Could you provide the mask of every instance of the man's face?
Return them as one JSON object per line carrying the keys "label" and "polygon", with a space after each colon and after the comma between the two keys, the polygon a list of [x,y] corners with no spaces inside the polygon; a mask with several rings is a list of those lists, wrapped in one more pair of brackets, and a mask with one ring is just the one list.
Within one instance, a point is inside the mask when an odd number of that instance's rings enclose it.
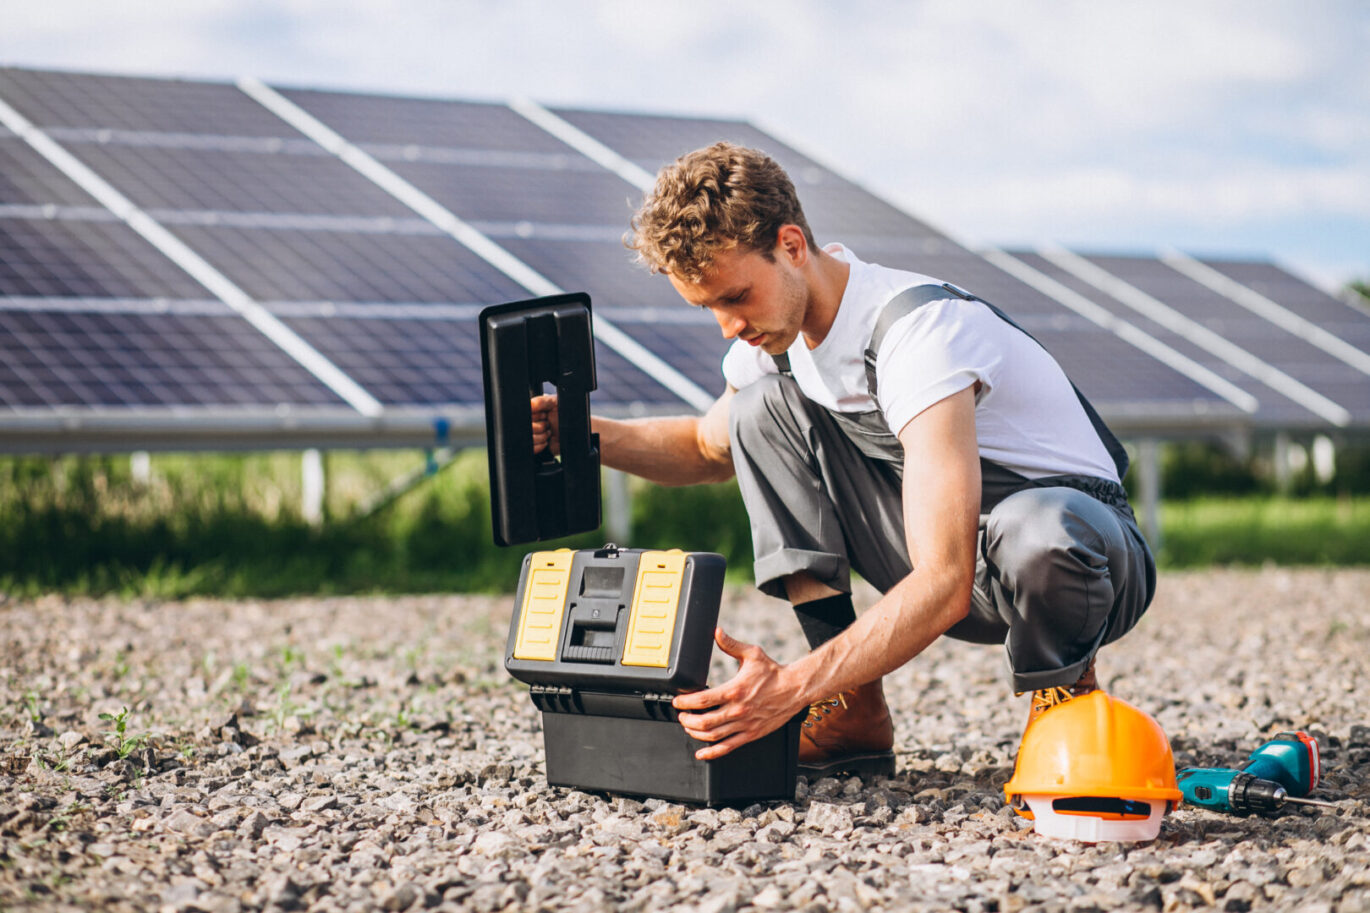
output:
{"label": "man's face", "polygon": [[674,276],[667,276],[681,296],[691,304],[709,309],[719,324],[725,339],[740,338],[772,355],[786,352],[801,330],[808,306],[808,289],[800,272],[782,247],[776,250],[774,260],[769,260],[759,251],[736,248],[717,254],[711,267],[699,282],[683,281]]}

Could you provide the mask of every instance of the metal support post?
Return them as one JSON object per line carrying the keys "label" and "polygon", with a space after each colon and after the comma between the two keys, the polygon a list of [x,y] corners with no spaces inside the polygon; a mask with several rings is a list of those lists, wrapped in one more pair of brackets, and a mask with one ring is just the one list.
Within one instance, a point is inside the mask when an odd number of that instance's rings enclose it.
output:
{"label": "metal support post", "polygon": [[150,455],[148,451],[135,451],[130,456],[130,470],[132,481],[141,488],[147,486],[151,481]]}
{"label": "metal support post", "polygon": [[1154,553],[1158,553],[1162,546],[1162,531],[1159,506],[1161,497],[1160,450],[1159,442],[1154,438],[1144,438],[1139,441],[1137,466],[1138,472],[1138,484],[1142,510],[1140,519],[1142,528]]}
{"label": "metal support post", "polygon": [[1325,435],[1317,435],[1313,440],[1310,450],[1315,478],[1319,484],[1324,485],[1329,483],[1335,478],[1336,470],[1336,447],[1332,439]]}
{"label": "metal support post", "polygon": [[1287,432],[1279,431],[1274,437],[1272,459],[1277,493],[1287,494],[1291,486],[1291,441]]}
{"label": "metal support post", "polygon": [[323,506],[325,487],[325,475],[321,451],[313,447],[302,452],[302,496],[301,513],[304,520],[311,525],[316,526],[322,522]]}
{"label": "metal support post", "polygon": [[625,544],[631,541],[631,527],[632,507],[628,476],[626,473],[605,467],[603,471],[603,484],[607,502],[605,519],[606,535],[610,541],[621,544]]}

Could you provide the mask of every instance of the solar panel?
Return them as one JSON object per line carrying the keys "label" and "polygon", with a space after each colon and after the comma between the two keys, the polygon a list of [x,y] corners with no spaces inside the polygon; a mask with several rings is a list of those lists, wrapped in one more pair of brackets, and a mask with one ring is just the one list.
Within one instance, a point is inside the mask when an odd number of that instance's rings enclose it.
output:
{"label": "solar panel", "polygon": [[1250,261],[1204,259],[1202,262],[1256,292],[1291,310],[1337,337],[1345,340],[1365,352],[1370,352],[1370,315],[1323,291],[1272,263]]}
{"label": "solar panel", "polygon": [[342,405],[340,400],[292,359],[237,316],[66,311],[16,311],[0,308],[0,403],[7,407],[112,406],[209,406]]}
{"label": "solar panel", "polygon": [[718,325],[711,320],[704,322],[677,318],[676,313],[647,310],[604,308],[599,312],[639,343],[664,359],[705,392],[714,396],[721,395],[726,387],[720,366],[730,344],[721,335]]}
{"label": "solar panel", "polygon": [[0,67],[0,96],[39,127],[96,127],[110,129],[248,137],[299,138],[299,133],[246,96],[233,85],[221,83],[97,75]]}
{"label": "solar panel", "polygon": [[[1198,411],[1215,414],[1233,411],[1218,395],[1111,335],[945,237],[749,125],[726,121],[634,116],[558,109],[555,113],[625,157],[652,171],[684,152],[724,138],[766,150],[791,173],[816,236],[843,241],[863,260],[918,271],[962,286],[1005,309],[1052,351],[1075,380],[1110,418],[1148,410],[1173,414]],[[612,275],[604,255],[556,250],[573,246],[532,240],[507,246],[551,274],[572,274],[585,283]],[[647,325],[623,326],[704,386],[705,368],[721,355],[719,343],[706,340],[707,327],[690,338],[709,355],[703,359],[682,353],[670,334],[654,333]],[[615,304],[630,304],[626,279],[599,296]],[[647,298],[654,303],[671,294],[663,289]]]}
{"label": "solar panel", "polygon": [[210,148],[172,148],[144,145],[67,141],[67,148],[136,204],[147,209],[413,217],[412,211],[343,163],[315,146],[310,154],[274,152],[244,152]]}
{"label": "solar panel", "polygon": [[75,206],[97,206],[96,201],[20,139],[0,128],[0,205],[51,204]]}
{"label": "solar panel", "polygon": [[[503,104],[291,89],[281,93],[504,250],[491,251],[433,213],[434,224],[322,147],[245,91],[232,84],[0,69],[0,96],[270,313],[394,415],[474,415],[483,401],[474,315],[481,305],[529,297],[539,275],[565,290],[590,292],[599,322],[611,323],[711,396],[723,388],[719,364],[728,346],[710,315],[684,305],[667,281],[634,264],[621,239],[642,191],[523,115]],[[348,414],[351,409],[310,372],[19,138],[0,128],[0,427],[7,409],[260,409],[288,405]],[[1232,404],[786,144],[741,121],[558,109],[555,114],[650,172],[684,152],[724,138],[768,150],[792,174],[819,242],[839,239],[864,260],[919,271],[956,283],[1003,307],[1045,344],[1106,415],[1146,426],[1233,414]],[[1370,383],[1300,338],[1294,346],[1241,308],[1211,311],[1208,319],[1370,423]],[[1370,349],[1370,321],[1270,266],[1210,261],[1211,266],[1310,316],[1343,338]],[[595,407],[617,412],[683,410],[680,397],[601,341]],[[1135,267],[1138,283],[1198,307],[1197,284],[1154,262]],[[1321,420],[1287,398],[1261,388],[1261,423],[1317,425]],[[1195,359],[1250,389],[1252,379],[1198,350]],[[1140,326],[1157,329],[1095,289],[1081,292]],[[1034,263],[1071,288],[1081,284],[1048,264]],[[1190,341],[1157,331],[1184,352],[1197,351]],[[246,305],[207,277],[236,308]],[[358,422],[355,440],[379,427]]]}
{"label": "solar panel", "polygon": [[1317,421],[1317,417],[1287,396],[1256,381],[1238,367],[1195,342],[1190,336],[1172,329],[1131,308],[1060,267],[1040,254],[1023,251],[1010,251],[1011,255],[1070,289],[1078,293],[1224,379],[1255,394],[1260,408],[1254,417],[1260,424],[1305,426]]}
{"label": "solar panel", "polygon": [[621,226],[620,233],[625,229],[636,202],[637,193],[618,177],[599,169],[586,159],[581,167],[552,170],[533,167],[468,166],[462,167],[444,164],[391,162],[393,170],[466,220],[510,220],[529,223],[574,226]]}
{"label": "solar panel", "polygon": [[683,118],[555,108],[553,113],[651,173],[687,152],[724,140],[764,150],[784,168],[796,185],[809,223],[820,243],[842,239],[856,245],[858,237],[896,235],[909,238],[934,238],[945,241],[941,233],[913,218],[803,154],[745,122],[703,118]]}
{"label": "solar panel", "polygon": [[288,301],[490,303],[527,297],[527,291],[446,235],[381,233],[291,229],[249,229],[226,226],[185,225],[176,227],[176,234],[258,301]]}
{"label": "solar panel", "polygon": [[606,242],[587,242],[534,239],[504,238],[500,243],[512,253],[545,275],[556,277],[568,290],[589,292],[596,306],[610,306],[624,308],[650,307],[689,309],[665,278],[653,275],[633,263],[631,253],[617,240]]}
{"label": "solar panel", "polygon": [[280,89],[282,94],[346,138],[370,150],[376,146],[400,155],[407,148],[429,147],[495,151],[523,154],[564,155],[570,151],[563,143],[535,126],[502,104],[433,99],[407,98],[387,95],[294,89]]}
{"label": "solar panel", "polygon": [[[387,316],[385,307],[376,307],[369,316],[286,316],[284,321],[385,404],[483,403],[480,347],[474,313],[458,317],[413,316],[401,317]],[[620,407],[637,401],[659,406],[679,406],[679,400],[601,343],[595,348],[599,387],[591,396],[595,404]]]}
{"label": "solar panel", "polygon": [[128,227],[107,215],[110,221],[28,218],[0,218],[0,295],[74,297],[204,299],[209,293]]}
{"label": "solar panel", "polygon": [[1364,374],[1334,360],[1326,351],[1269,321],[1157,260],[1143,257],[1093,256],[1087,259],[1133,286],[1169,304],[1177,310],[1341,406],[1370,420],[1370,380]]}

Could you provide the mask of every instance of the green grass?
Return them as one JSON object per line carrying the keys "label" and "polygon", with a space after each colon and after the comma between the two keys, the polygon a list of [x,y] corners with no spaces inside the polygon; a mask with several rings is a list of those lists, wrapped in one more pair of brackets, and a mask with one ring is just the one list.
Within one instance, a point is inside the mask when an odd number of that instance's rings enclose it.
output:
{"label": "green grass", "polygon": [[[313,528],[300,517],[300,462],[297,454],[199,455],[153,455],[151,483],[139,486],[130,476],[127,457],[0,458],[0,592],[29,596],[45,592],[173,598],[202,594],[232,597],[371,592],[504,591],[514,588],[526,548],[498,548],[493,544],[485,452],[472,449],[376,515],[354,520],[357,510],[389,481],[425,463],[422,452],[330,453],[325,463],[328,482],[324,523]],[[725,551],[733,571],[750,568],[750,538],[734,484],[670,490],[644,484],[635,489],[633,546]],[[535,548],[592,547],[605,543],[603,531],[536,544]]]}
{"label": "green grass", "polygon": [[[327,454],[328,489],[324,522],[316,528],[300,519],[300,466],[298,454],[153,455],[151,482],[140,486],[129,476],[127,457],[0,458],[0,594],[31,596],[46,592],[155,598],[213,595],[233,597],[376,592],[507,591],[515,587],[523,555],[532,548],[593,547],[606,541],[603,531],[527,547],[503,549],[493,546],[484,452],[474,449],[375,516],[353,521],[357,507],[395,478],[425,462],[421,451]],[[1288,499],[1253,494],[1168,502],[1163,507],[1164,547],[1159,557],[1163,567],[1193,567],[1214,564],[1370,564],[1370,497]],[[735,582],[750,580],[751,555],[749,526],[734,483],[669,489],[634,480],[634,531],[628,546],[722,552]]]}
{"label": "green grass", "polygon": [[1159,556],[1162,567],[1195,567],[1216,564],[1249,565],[1272,563],[1290,565],[1370,565],[1370,497],[1319,497],[1304,499],[1254,496],[1237,498],[1203,498],[1162,504],[1163,545]]}

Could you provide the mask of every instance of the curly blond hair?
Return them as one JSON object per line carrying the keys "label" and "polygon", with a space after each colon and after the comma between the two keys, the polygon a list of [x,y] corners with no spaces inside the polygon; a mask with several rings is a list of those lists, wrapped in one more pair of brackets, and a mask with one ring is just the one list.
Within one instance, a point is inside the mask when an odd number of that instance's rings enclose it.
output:
{"label": "curly blond hair", "polygon": [[816,246],[790,178],[779,164],[763,152],[726,142],[690,152],[663,168],[632,221],[624,242],[653,273],[666,273],[690,282],[700,282],[718,252],[736,247],[758,251],[771,260],[780,227],[791,223],[801,228],[810,247]]}

